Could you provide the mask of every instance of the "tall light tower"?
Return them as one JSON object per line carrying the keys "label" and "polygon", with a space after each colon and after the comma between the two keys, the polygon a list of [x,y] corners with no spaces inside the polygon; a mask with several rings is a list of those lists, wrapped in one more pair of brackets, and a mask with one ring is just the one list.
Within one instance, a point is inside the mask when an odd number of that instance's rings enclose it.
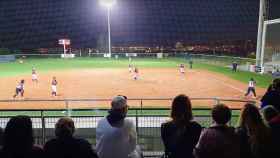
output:
{"label": "tall light tower", "polygon": [[106,7],[107,11],[107,17],[108,33],[108,52],[109,50],[108,54],[110,58],[111,56],[111,27],[110,18],[111,10],[114,5],[116,2],[116,0],[99,0],[100,4],[105,7]]}

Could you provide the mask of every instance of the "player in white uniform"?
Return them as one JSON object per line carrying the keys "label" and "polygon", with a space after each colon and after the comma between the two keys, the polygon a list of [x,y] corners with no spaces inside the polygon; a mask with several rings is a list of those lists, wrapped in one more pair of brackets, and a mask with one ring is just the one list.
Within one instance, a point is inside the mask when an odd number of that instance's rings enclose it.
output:
{"label": "player in white uniform", "polygon": [[32,68],[32,81],[38,83],[38,78],[37,73],[35,69],[36,68]]}
{"label": "player in white uniform", "polygon": [[133,72],[132,71],[132,65],[130,63],[128,66],[129,73]]}
{"label": "player in white uniform", "polygon": [[180,73],[184,74],[185,72],[185,65],[184,64],[180,64],[179,69],[180,69]]}
{"label": "player in white uniform", "polygon": [[256,82],[252,77],[249,82],[248,89],[247,88],[247,93],[245,95],[246,97],[252,92],[255,98],[256,96],[255,88]]}
{"label": "player in white uniform", "polygon": [[26,81],[22,80],[21,80],[19,84],[16,86],[15,95],[13,95],[13,98],[16,98],[20,93],[21,97],[24,97],[24,82]]}
{"label": "player in white uniform", "polygon": [[51,92],[52,96],[57,96],[57,87],[58,81],[57,83],[56,77],[53,77],[51,84],[51,86],[52,94]]}

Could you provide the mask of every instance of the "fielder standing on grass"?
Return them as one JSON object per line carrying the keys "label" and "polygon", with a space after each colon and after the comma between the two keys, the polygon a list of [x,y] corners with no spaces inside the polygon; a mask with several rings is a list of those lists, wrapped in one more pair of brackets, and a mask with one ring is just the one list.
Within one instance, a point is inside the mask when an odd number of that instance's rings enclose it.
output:
{"label": "fielder standing on grass", "polygon": [[249,81],[248,90],[247,88],[247,93],[245,95],[246,97],[252,92],[255,98],[256,98],[256,93],[255,88],[256,82],[252,77]]}
{"label": "fielder standing on grass", "polygon": [[32,81],[38,83],[38,78],[37,73],[35,68],[33,66],[32,71]]}
{"label": "fielder standing on grass", "polygon": [[58,81],[57,83],[56,77],[53,77],[51,84],[51,86],[52,94],[51,92],[52,96],[57,96],[57,87]]}
{"label": "fielder standing on grass", "polygon": [[25,80],[22,79],[18,85],[16,86],[15,95],[14,94],[13,98],[16,98],[20,93],[21,97],[24,97],[24,86]]}

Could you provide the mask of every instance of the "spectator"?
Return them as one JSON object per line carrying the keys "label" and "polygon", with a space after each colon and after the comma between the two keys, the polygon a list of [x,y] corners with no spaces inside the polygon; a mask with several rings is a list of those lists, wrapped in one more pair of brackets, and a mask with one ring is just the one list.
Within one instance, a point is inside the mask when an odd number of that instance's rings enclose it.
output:
{"label": "spectator", "polygon": [[241,143],[241,156],[245,158],[264,158],[271,157],[273,152],[272,147],[271,131],[270,130],[264,123],[258,109],[255,105],[248,103],[244,106],[244,107],[241,113],[240,118],[239,128],[237,129],[237,133],[239,136]]}
{"label": "spectator", "polygon": [[261,106],[262,108],[268,105],[272,105],[273,106],[279,111],[280,111],[280,100],[279,102],[280,94],[280,79],[275,79],[268,89],[267,91],[261,100]]}
{"label": "spectator", "polygon": [[90,143],[84,139],[80,139],[73,137],[74,131],[75,133],[75,128],[73,120],[70,118],[65,117],[60,119],[59,119],[55,126],[55,132],[56,138],[49,141],[45,144],[44,148],[46,156],[46,157],[51,158],[79,158],[77,157],[86,158],[97,158],[97,155],[93,150]]}
{"label": "spectator", "polygon": [[263,108],[263,114],[265,121],[269,124],[273,118],[274,118],[279,115],[279,114],[278,110],[273,107],[274,106],[269,105]]}
{"label": "spectator", "polygon": [[230,127],[226,124],[230,121],[231,117],[231,111],[227,106],[223,104],[220,104],[215,106],[212,110],[212,116],[214,123],[211,127],[206,129],[202,131],[200,138],[196,147],[194,150],[194,154],[196,158],[239,158],[240,156],[239,142],[236,135],[233,127]]}
{"label": "spectator", "polygon": [[[280,130],[280,115],[279,111],[278,111],[272,106],[266,106],[263,110],[264,117],[266,120],[271,129],[273,141],[274,144],[272,145],[277,148],[278,148],[280,145],[280,134],[279,136]],[[277,149],[275,151],[279,152],[277,153],[279,156],[280,152],[280,151],[277,151]]]}
{"label": "spectator", "polygon": [[0,149],[2,149],[3,143],[3,137],[4,133],[2,128],[0,126]]}
{"label": "spectator", "polygon": [[97,153],[100,158],[135,158],[142,157],[140,153],[136,148],[137,141],[137,137],[136,128],[134,124],[131,120],[126,119],[126,115],[128,110],[127,99],[123,96],[117,96],[112,99],[111,106],[111,110],[109,111],[109,115],[99,121],[97,126],[96,133]]}
{"label": "spectator", "polygon": [[191,120],[193,119],[191,103],[190,99],[185,95],[179,95],[174,98],[174,99],[172,103],[171,116],[172,120],[166,123],[162,124],[161,129],[161,135],[165,148],[165,154],[167,157],[176,158],[181,158],[185,157],[192,158],[193,156],[193,150],[195,146],[198,141],[201,131],[201,126],[196,122]]}
{"label": "spectator", "polygon": [[0,157],[3,158],[36,158],[43,157],[43,152],[42,148],[38,147],[39,146],[34,145],[34,139],[33,135],[32,122],[29,116],[16,116],[12,118],[11,118],[7,124],[4,133],[3,149],[0,152]]}

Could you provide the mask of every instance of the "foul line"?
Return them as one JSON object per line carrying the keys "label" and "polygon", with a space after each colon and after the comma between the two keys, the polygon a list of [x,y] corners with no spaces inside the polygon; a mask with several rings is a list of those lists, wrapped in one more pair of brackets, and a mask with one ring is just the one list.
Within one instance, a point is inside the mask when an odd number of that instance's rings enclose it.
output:
{"label": "foul line", "polygon": [[[229,87],[237,91],[239,91],[239,92],[244,94],[246,91],[245,91],[230,84],[226,83],[226,82],[215,77],[213,76],[215,75],[211,75],[211,78],[217,82],[218,82],[224,85],[225,86]],[[200,73],[202,72],[198,71],[196,72]]]}

